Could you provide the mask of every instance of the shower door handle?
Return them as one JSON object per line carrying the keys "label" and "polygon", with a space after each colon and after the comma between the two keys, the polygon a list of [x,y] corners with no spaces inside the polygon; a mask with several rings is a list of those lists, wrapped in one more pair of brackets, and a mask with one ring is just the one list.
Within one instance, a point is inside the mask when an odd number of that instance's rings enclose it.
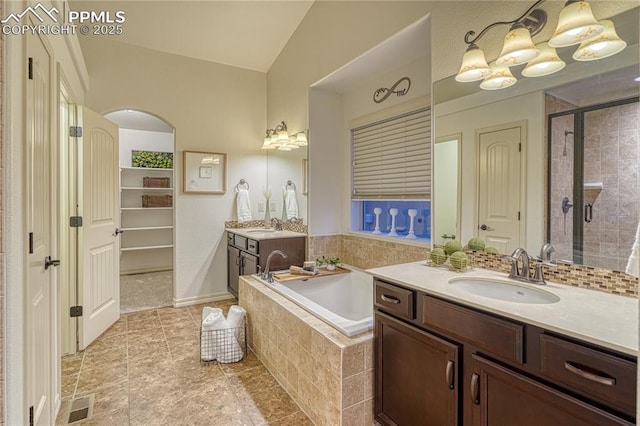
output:
{"label": "shower door handle", "polygon": [[584,214],[584,220],[586,223],[590,223],[592,220],[593,212],[593,207],[591,203],[587,203],[586,205],[585,203]]}

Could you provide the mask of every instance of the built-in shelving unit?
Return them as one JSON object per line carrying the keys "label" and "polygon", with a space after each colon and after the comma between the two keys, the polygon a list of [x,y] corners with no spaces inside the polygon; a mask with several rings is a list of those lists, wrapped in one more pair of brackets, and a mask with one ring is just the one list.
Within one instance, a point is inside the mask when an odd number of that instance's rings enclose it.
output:
{"label": "built-in shelving unit", "polygon": [[[132,167],[121,167],[120,181],[121,211],[121,229],[123,233],[121,237],[121,274],[157,271],[172,269],[173,255],[173,236],[174,222],[173,205],[161,207],[143,207],[142,196],[174,195],[174,182],[173,169],[146,168]],[[169,178],[169,187],[144,187],[143,182],[145,177],[154,178]]]}

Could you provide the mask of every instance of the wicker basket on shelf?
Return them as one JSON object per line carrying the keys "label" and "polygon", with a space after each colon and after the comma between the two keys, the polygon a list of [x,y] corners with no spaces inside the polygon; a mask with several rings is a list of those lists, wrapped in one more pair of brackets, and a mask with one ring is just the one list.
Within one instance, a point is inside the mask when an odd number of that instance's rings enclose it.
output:
{"label": "wicker basket on shelf", "polygon": [[172,195],[142,195],[142,208],[163,207],[172,207]]}
{"label": "wicker basket on shelf", "polygon": [[170,177],[149,177],[145,176],[143,179],[143,187],[148,188],[170,188]]}

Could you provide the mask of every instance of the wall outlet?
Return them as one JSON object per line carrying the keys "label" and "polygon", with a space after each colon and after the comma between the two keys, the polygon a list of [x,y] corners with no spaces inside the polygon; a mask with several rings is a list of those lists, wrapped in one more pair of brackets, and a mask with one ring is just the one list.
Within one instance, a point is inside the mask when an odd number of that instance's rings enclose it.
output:
{"label": "wall outlet", "polygon": [[265,211],[265,202],[259,202],[258,205],[258,212],[260,213],[264,213]]}
{"label": "wall outlet", "polygon": [[270,201],[269,204],[269,208],[271,212],[275,212],[276,208],[276,202],[274,201]]}

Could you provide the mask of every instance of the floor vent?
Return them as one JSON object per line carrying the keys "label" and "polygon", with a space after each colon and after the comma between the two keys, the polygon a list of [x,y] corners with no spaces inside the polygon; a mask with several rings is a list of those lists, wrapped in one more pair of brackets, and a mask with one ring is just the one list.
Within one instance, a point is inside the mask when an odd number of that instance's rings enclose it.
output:
{"label": "floor vent", "polygon": [[67,425],[72,425],[91,418],[93,412],[94,398],[94,394],[86,396],[80,398],[74,399],[71,404]]}

